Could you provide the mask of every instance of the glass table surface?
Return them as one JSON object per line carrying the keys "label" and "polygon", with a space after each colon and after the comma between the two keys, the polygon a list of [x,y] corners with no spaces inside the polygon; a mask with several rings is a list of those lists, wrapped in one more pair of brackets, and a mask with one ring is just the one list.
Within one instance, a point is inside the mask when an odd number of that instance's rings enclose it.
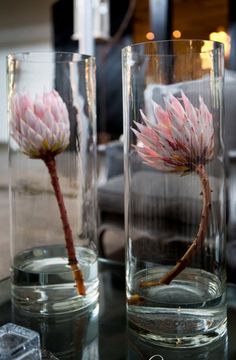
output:
{"label": "glass table surface", "polygon": [[41,337],[41,347],[51,352],[60,360],[75,360],[79,359],[84,360],[120,360],[125,359],[134,360],[149,359],[158,360],[183,360],[187,359],[196,360],[236,360],[236,285],[228,284],[228,340],[226,336],[220,340],[209,345],[193,349],[171,349],[160,347],[143,341],[129,330],[126,325],[125,296],[125,272],[123,264],[100,260],[100,291],[99,310],[96,306],[92,312],[81,315],[76,315],[76,313],[67,314],[54,317],[43,317],[23,315],[11,307],[10,296],[10,285],[9,278],[0,282],[0,325],[10,322],[18,324],[39,332]]}

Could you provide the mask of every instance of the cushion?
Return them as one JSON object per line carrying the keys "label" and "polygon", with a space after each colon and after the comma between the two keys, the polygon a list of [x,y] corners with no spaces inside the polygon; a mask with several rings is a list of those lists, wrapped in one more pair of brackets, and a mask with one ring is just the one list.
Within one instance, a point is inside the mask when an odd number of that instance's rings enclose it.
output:
{"label": "cushion", "polygon": [[[130,186],[131,191],[130,206],[132,214],[138,217],[159,217],[173,220],[179,222],[186,222],[190,224],[197,224],[199,223],[202,206],[201,186],[199,177],[194,173],[184,176],[177,174],[164,174],[157,171],[138,171],[133,175]],[[107,183],[99,187],[98,192],[98,198],[99,210],[119,214],[124,214],[124,175],[119,175],[108,180]],[[214,206],[219,197],[219,192],[224,190],[220,188],[220,182],[216,177],[211,177],[210,182],[212,190],[212,207],[216,212],[218,208]]]}

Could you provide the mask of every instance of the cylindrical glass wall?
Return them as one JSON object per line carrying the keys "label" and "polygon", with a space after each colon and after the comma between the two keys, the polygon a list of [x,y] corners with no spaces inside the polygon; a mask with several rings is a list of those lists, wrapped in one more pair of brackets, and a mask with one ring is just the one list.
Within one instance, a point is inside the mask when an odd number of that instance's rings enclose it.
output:
{"label": "cylindrical glass wall", "polygon": [[93,57],[69,53],[24,53],[8,56],[8,69],[10,149],[10,158],[11,248],[12,264],[11,271],[13,304],[27,311],[45,314],[60,313],[86,308],[98,299],[98,290],[96,236],[96,141],[95,92],[95,63]]}
{"label": "cylindrical glass wall", "polygon": [[207,41],[184,41],[151,42],[129,46],[123,49],[123,84],[125,160],[125,205],[127,306],[129,326],[145,338],[154,340],[166,346],[198,346],[211,341],[224,334],[226,329],[225,287],[226,283],[225,264],[225,200],[222,125],[223,44]]}

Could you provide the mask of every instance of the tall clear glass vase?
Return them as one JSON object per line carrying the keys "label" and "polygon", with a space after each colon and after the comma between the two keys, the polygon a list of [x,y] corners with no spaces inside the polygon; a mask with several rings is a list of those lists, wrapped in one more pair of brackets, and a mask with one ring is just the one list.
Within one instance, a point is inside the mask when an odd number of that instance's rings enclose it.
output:
{"label": "tall clear glass vase", "polygon": [[12,298],[14,306],[25,311],[47,315],[87,309],[97,302],[98,296],[98,284],[96,238],[96,129],[95,106],[95,63],[93,57],[70,53],[24,53],[8,56],[8,95],[10,142],[10,207],[11,253],[12,261],[11,270]]}
{"label": "tall clear glass vase", "polygon": [[222,336],[226,331],[226,308],[225,295],[226,283],[225,260],[225,190],[222,133],[222,90],[224,65],[222,44],[216,42],[196,40],[152,42],[132,45],[123,49],[123,78],[125,165],[125,210],[127,309],[129,327],[143,337],[165,346],[191,347],[204,345]]}

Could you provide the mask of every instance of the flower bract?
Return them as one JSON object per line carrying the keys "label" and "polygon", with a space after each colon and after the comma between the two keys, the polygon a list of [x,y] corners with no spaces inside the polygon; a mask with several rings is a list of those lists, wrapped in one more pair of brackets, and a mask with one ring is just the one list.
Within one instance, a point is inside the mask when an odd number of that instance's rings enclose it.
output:
{"label": "flower bract", "polygon": [[21,151],[31,158],[44,158],[50,155],[56,155],[62,152],[69,144],[70,127],[68,111],[66,105],[57,91],[54,90],[36,95],[33,100],[27,93],[17,93],[12,97],[11,106],[11,115],[10,128],[11,134],[19,146]]}
{"label": "flower bract", "polygon": [[194,107],[185,94],[181,91],[181,98],[179,99],[171,94],[168,98],[164,98],[165,109],[152,100],[153,108],[153,115],[151,119],[146,116],[142,110],[140,110],[141,116],[143,120],[143,124],[135,122],[137,129],[132,129],[136,135],[137,139],[136,150],[145,163],[152,167],[164,172],[180,172],[185,173],[193,170],[200,164],[204,165],[212,159],[214,155],[214,136],[213,117],[201,97],[199,99],[199,108]]}

